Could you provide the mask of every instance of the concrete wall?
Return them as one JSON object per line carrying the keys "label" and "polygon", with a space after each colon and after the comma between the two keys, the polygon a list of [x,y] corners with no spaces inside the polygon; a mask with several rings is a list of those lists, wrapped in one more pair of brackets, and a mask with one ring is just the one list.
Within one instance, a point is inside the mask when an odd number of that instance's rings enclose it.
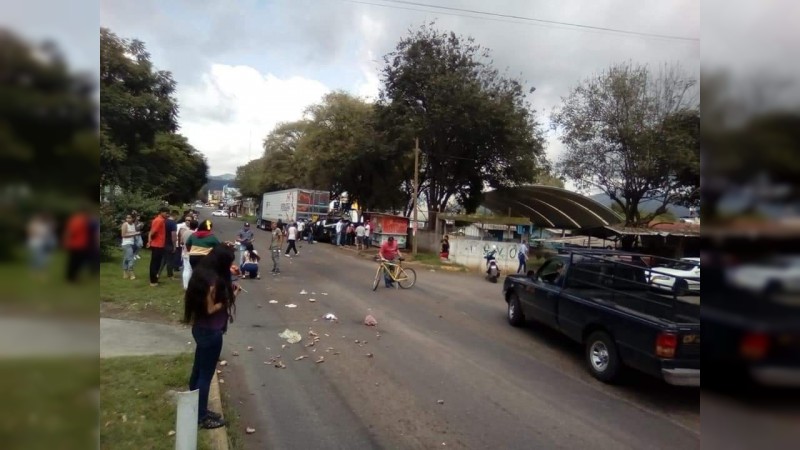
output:
{"label": "concrete wall", "polygon": [[489,241],[464,238],[450,238],[450,259],[452,262],[466,266],[473,270],[485,270],[485,263],[484,254],[495,244],[498,249],[496,259],[501,270],[504,274],[515,273],[518,267],[517,248],[519,243]]}

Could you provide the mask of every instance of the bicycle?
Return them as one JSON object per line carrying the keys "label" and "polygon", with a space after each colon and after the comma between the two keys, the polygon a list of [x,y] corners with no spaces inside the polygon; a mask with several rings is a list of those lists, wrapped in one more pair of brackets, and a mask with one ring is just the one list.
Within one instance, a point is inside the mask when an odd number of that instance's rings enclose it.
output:
{"label": "bicycle", "polygon": [[393,281],[397,282],[398,286],[404,289],[408,289],[414,286],[416,282],[416,272],[411,268],[403,268],[401,264],[403,260],[401,257],[397,263],[393,263],[388,260],[381,258],[373,283],[372,290],[375,291],[381,281],[383,272],[385,271]]}

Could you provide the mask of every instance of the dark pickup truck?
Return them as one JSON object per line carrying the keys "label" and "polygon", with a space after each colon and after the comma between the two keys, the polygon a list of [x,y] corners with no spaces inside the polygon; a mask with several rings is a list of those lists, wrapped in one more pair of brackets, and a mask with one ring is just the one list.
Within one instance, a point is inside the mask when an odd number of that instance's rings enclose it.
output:
{"label": "dark pickup truck", "polygon": [[676,280],[674,293],[670,295],[653,290],[647,279],[648,266],[644,261],[651,262],[658,257],[610,251],[574,251],[549,258],[536,272],[508,276],[504,281],[503,294],[508,306],[508,320],[511,325],[520,326],[530,319],[559,331],[574,340],[584,345],[587,369],[595,378],[608,383],[618,380],[624,368],[630,367],[660,378],[672,385],[699,386],[701,361],[700,312],[699,298],[683,299],[677,296],[685,280]]}

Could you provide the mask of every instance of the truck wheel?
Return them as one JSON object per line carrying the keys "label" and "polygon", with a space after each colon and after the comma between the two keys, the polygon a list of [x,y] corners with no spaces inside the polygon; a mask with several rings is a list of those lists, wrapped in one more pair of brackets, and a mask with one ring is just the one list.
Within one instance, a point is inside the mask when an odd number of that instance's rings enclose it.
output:
{"label": "truck wheel", "polygon": [[510,325],[516,327],[523,325],[525,320],[518,296],[516,294],[512,293],[509,298],[508,303],[507,317]]}
{"label": "truck wheel", "polygon": [[616,347],[614,342],[610,335],[604,331],[594,331],[588,338],[585,343],[587,368],[592,375],[599,380],[608,383],[612,383],[617,380],[621,372],[621,365]]}

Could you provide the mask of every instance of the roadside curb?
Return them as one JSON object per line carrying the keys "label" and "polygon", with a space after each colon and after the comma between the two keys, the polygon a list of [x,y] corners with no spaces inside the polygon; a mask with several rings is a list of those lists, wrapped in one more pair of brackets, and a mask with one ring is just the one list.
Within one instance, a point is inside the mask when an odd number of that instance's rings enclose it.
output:
{"label": "roadside curb", "polygon": [[[210,388],[209,395],[209,409],[216,411],[223,415],[224,419],[224,411],[222,406],[221,395],[218,376],[215,371]],[[209,433],[212,448],[216,450],[229,450],[229,443],[227,430],[227,426],[206,431]]]}

